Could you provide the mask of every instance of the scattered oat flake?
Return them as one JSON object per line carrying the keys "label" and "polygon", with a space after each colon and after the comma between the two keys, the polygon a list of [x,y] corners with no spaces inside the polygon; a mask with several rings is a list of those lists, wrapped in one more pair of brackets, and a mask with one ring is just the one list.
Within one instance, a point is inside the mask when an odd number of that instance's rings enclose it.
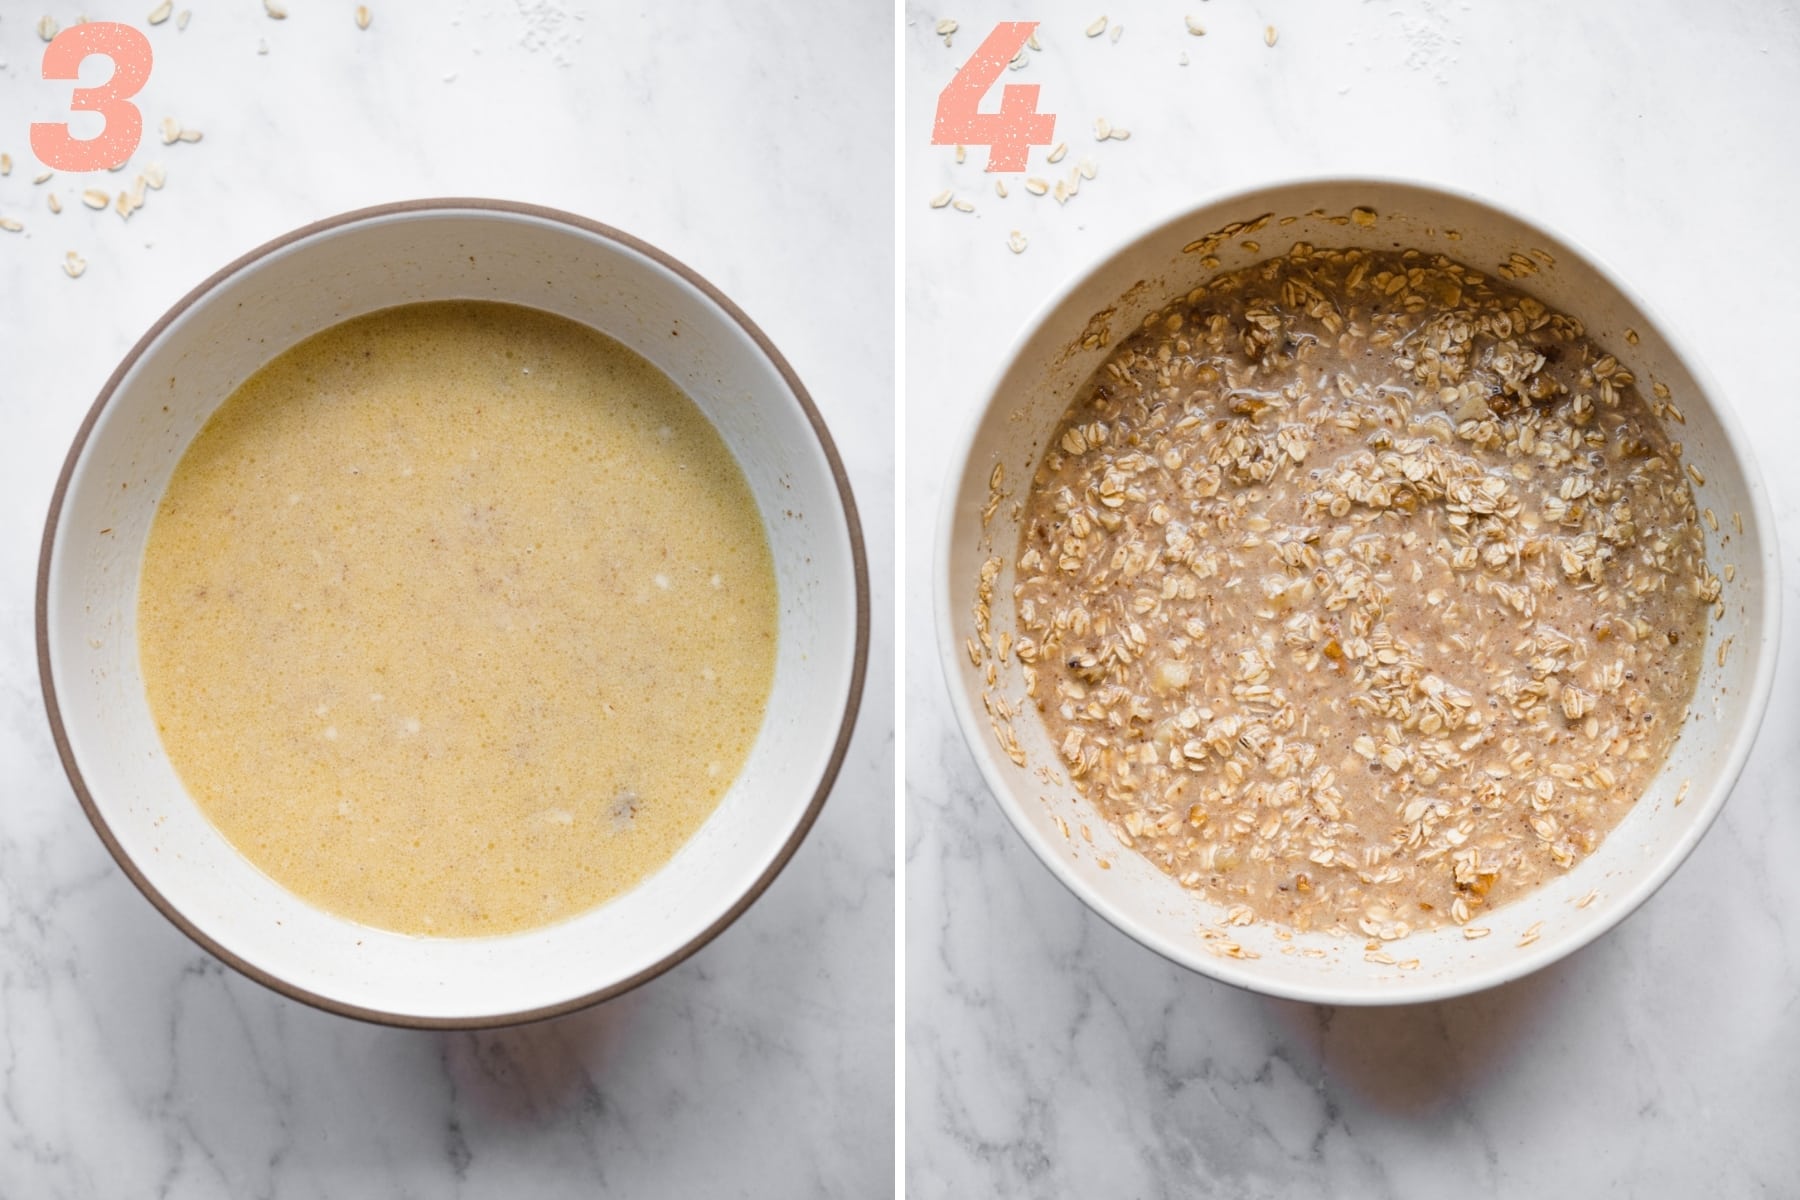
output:
{"label": "scattered oat flake", "polygon": [[1525,930],[1516,944],[1521,948],[1530,945],[1539,939],[1544,922],[1539,920]]}
{"label": "scattered oat flake", "polygon": [[284,5],[277,0],[263,0],[263,5],[267,14],[271,19],[280,20],[286,19],[288,14]]}
{"label": "scattered oat flake", "polygon": [[1261,956],[1256,952],[1247,950],[1237,943],[1226,939],[1214,939],[1203,942],[1215,956],[1239,959],[1254,959]]}
{"label": "scattered oat flake", "polygon": [[1067,152],[1067,147],[1066,142],[1059,142],[1053,149],[1047,157],[1047,163],[1054,164],[1060,162]]}
{"label": "scattered oat flake", "polygon": [[1085,36],[1092,38],[1097,37],[1104,33],[1108,24],[1108,18],[1103,15],[1088,26],[1085,30]]}
{"label": "scattered oat flake", "polygon": [[1465,926],[1462,931],[1464,938],[1468,940],[1477,940],[1489,936],[1491,930],[1485,927],[1471,926]]}
{"label": "scattered oat flake", "polygon": [[1204,36],[1206,31],[1191,15],[1184,18],[1188,34],[1194,36]]}
{"label": "scattered oat flake", "polygon": [[124,191],[117,193],[114,204],[115,209],[122,218],[128,220],[132,212],[134,211],[130,195]]}
{"label": "scattered oat flake", "polygon": [[362,30],[368,30],[372,21],[372,15],[367,5],[358,5],[355,14],[355,21],[358,28]]}
{"label": "scattered oat flake", "polygon": [[1092,159],[1084,157],[1078,166],[1077,171],[1081,178],[1091,181],[1097,176],[1097,166]]}
{"label": "scattered oat flake", "polygon": [[1106,118],[1096,118],[1094,126],[1096,140],[1105,141],[1111,136],[1112,126]]}
{"label": "scattered oat flake", "polygon": [[1276,45],[1279,36],[1277,30],[1273,25],[1265,26],[1264,39],[1267,46],[1272,47]]}
{"label": "scattered oat flake", "polygon": [[1633,329],[1627,328],[1624,335],[1627,343],[1634,346],[1639,344],[1640,338],[1637,332]]}
{"label": "scattered oat flake", "polygon": [[952,190],[944,190],[931,198],[929,202],[931,208],[936,209],[940,209],[949,205],[954,196]]}
{"label": "scattered oat flake", "polygon": [[10,155],[6,154],[0,154],[0,176],[10,175],[13,164]]}
{"label": "scattered oat flake", "polygon": [[87,268],[87,261],[74,251],[70,251],[66,254],[62,269],[71,278],[79,278]]}
{"label": "scattered oat flake", "polygon": [[965,163],[966,157],[966,148],[960,144],[956,144],[954,150],[955,161],[959,164]]}
{"label": "scattered oat flake", "polygon": [[957,32],[959,25],[957,20],[949,18],[942,18],[936,24],[936,33],[940,36],[948,36]]}
{"label": "scattered oat flake", "polygon": [[1031,51],[1041,51],[1042,47],[1038,40],[1035,31],[1029,35],[1026,45]]}
{"label": "scattered oat flake", "polygon": [[47,197],[48,207],[53,214],[59,214],[62,210],[62,204],[60,198],[52,192]]}
{"label": "scattered oat flake", "polygon": [[202,140],[204,134],[199,130],[183,128],[179,133],[177,140],[184,143],[196,143]]}
{"label": "scattered oat flake", "polygon": [[1131,136],[1130,130],[1119,127],[1113,127],[1109,133],[1110,140],[1128,140]]}
{"label": "scattered oat flake", "polygon": [[179,138],[181,131],[179,124],[172,118],[164,118],[160,124],[160,134],[164,145],[173,145]]}
{"label": "scattered oat flake", "polygon": [[1178,57],[1178,65],[1185,67],[1185,66],[1189,65],[1189,56],[1184,50]]}
{"label": "scattered oat flake", "polygon": [[147,18],[149,25],[160,25],[169,19],[173,11],[172,0],[163,0],[163,2],[150,12]]}
{"label": "scattered oat flake", "polygon": [[1025,182],[1026,190],[1034,195],[1045,195],[1049,190],[1049,184],[1040,178],[1034,177],[1028,177]]}
{"label": "scattered oat flake", "polygon": [[965,213],[971,213],[975,211],[975,207],[973,203],[965,198],[959,198],[953,201],[952,207],[957,211]]}
{"label": "scattered oat flake", "polygon": [[92,209],[101,210],[107,208],[111,201],[109,196],[103,191],[96,189],[88,189],[83,191],[82,196],[83,202]]}
{"label": "scattered oat flake", "polygon": [[1383,965],[1396,965],[1396,960],[1384,952],[1378,951],[1369,951],[1365,953],[1365,961]]}
{"label": "scattered oat flake", "polygon": [[1402,960],[1397,964],[1400,969],[1405,970],[1415,970],[1419,968],[1421,964],[1421,960],[1417,958],[1409,958],[1411,959]]}
{"label": "scattered oat flake", "polygon": [[1055,185],[1052,193],[1054,198],[1058,204],[1066,204],[1071,194],[1067,185],[1064,181],[1058,180]]}
{"label": "scattered oat flake", "polygon": [[148,186],[153,190],[161,190],[166,180],[166,175],[163,167],[158,163],[152,163],[146,168],[143,177]]}
{"label": "scattered oat flake", "polygon": [[46,42],[51,42],[60,30],[60,24],[48,15],[43,15],[36,24],[36,30],[41,39]]}
{"label": "scattered oat flake", "polygon": [[0,218],[0,230],[16,233],[21,232],[24,228],[23,223],[14,218],[7,217],[5,218]]}
{"label": "scattered oat flake", "polygon": [[1705,478],[1702,472],[1691,462],[1686,465],[1686,470],[1697,486],[1704,486],[1705,482]]}
{"label": "scattered oat flake", "polygon": [[33,180],[34,185],[41,185],[50,180],[53,176],[53,172],[49,171],[44,171],[35,176]]}
{"label": "scattered oat flake", "polygon": [[1112,28],[1110,35],[1110,41],[1116,44],[1122,36],[1123,32],[1123,28],[1122,24],[1115,24]]}
{"label": "scattered oat flake", "polygon": [[191,18],[191,11],[183,9],[176,18],[176,24],[179,31],[185,30]]}
{"label": "scattered oat flake", "polygon": [[1575,903],[1578,909],[1584,909],[1588,907],[1598,899],[1600,894],[1598,889],[1592,889]]}

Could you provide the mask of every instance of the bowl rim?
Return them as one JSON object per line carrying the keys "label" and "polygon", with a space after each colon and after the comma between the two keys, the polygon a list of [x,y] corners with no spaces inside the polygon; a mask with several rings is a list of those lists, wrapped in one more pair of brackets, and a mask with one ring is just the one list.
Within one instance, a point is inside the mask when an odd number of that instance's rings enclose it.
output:
{"label": "bowl rim", "polygon": [[[76,432],[52,493],[40,546],[36,583],[35,628],[40,684],[58,756],[84,812],[116,864],[160,913],[205,951],[248,978],[280,994],[326,1012],[386,1026],[435,1030],[472,1030],[537,1022],[573,1013],[625,993],[682,963],[733,924],[765,891],[793,857],[815,823],[843,765],[856,722],[867,673],[871,609],[866,546],[848,474],[824,420],[794,369],[757,324],[719,289],[687,265],[647,242],[601,222],[557,208],[495,198],[439,197],[397,201],[355,209],[306,224],[255,247],[208,276],[179,299],[136,341],[104,384]],[[357,224],[394,217],[472,213],[541,220],[605,241],[654,261],[700,292],[737,324],[776,369],[800,407],[827,462],[836,489],[850,545],[856,600],[854,649],[844,709],[829,756],[805,811],[763,873],[708,927],[649,966],[622,980],[574,998],[526,1010],[461,1017],[426,1017],[343,1002],[296,985],[246,961],[216,941],[157,890],[124,851],[94,801],[70,745],[55,688],[48,628],[49,579],[59,521],[71,478],[96,423],[122,381],[148,349],[173,322],[223,284],[271,254],[324,233]]]}
{"label": "bowl rim", "polygon": [[[1114,241],[1068,275],[1025,319],[969,414],[954,449],[939,500],[933,558],[933,610],[939,664],[960,731],[994,802],[1042,865],[1083,904],[1134,941],[1176,965],[1247,991],[1292,1001],[1343,1006],[1374,1007],[1433,1002],[1476,993],[1522,978],[1579,950],[1626,921],[1674,874],[1712,827],[1745,767],[1767,712],[1777,666],[1782,608],[1779,535],[1768,490],[1746,431],[1709,370],[1667,320],[1601,256],[1553,226],[1465,188],[1416,177],[1328,172],[1275,178],[1207,193],[1160,214]],[[1295,190],[1321,187],[1407,191],[1454,199],[1540,234],[1603,280],[1663,338],[1674,357],[1686,367],[1720,425],[1728,455],[1742,474],[1760,536],[1762,625],[1747,700],[1749,719],[1737,728],[1723,766],[1689,802],[1694,815],[1669,852],[1588,923],[1559,938],[1527,947],[1497,966],[1372,994],[1267,980],[1251,965],[1199,953],[1166,941],[1082,878],[1013,801],[1010,784],[960,681],[963,650],[956,637],[951,558],[961,483],[968,477],[980,429],[1033,338],[1053,314],[1122,255],[1139,246],[1172,237],[1203,214],[1242,205],[1247,212]]]}

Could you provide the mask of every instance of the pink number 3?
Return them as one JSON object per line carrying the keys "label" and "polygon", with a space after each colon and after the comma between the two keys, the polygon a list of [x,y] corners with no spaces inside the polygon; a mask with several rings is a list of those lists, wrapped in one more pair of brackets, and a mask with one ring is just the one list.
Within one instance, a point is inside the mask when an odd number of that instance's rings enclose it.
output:
{"label": "pink number 3", "polygon": [[98,87],[74,89],[70,111],[99,111],[106,121],[100,134],[90,139],[73,138],[66,123],[35,122],[30,126],[30,143],[35,156],[49,168],[74,172],[116,168],[129,160],[141,141],[143,126],[142,112],[130,100],[147,82],[152,66],[152,47],[146,36],[128,25],[108,22],[87,22],[64,29],[46,48],[41,72],[45,80],[78,80],[81,63],[92,54],[111,58],[114,67],[111,77]]}

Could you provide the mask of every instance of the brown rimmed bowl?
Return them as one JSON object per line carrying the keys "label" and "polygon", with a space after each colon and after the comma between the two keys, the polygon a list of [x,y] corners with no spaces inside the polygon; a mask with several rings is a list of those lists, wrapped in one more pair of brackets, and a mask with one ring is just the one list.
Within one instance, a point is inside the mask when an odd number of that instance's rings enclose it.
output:
{"label": "brown rimmed bowl", "polygon": [[[79,801],[121,868],[164,915],[215,956],[263,984],[326,1010],[391,1024],[439,1028],[479,1027],[552,1017],[607,999],[663,972],[703,946],[748,908],[792,856],[820,811],[847,749],[864,680],[870,611],[864,547],[848,480],[822,419],[792,369],[758,328],[718,290],[661,251],[612,228],[564,212],[494,200],[446,199],[393,204],[345,214],[300,229],[246,254],[192,290],[143,336],[109,379],[74,439],[48,511],[36,593],[40,675],[56,744]],[[394,305],[452,298],[502,301],[556,313],[609,334],[659,367],[705,411],[742,467],[763,517],[780,591],[777,667],[764,722],[744,769],[715,812],[670,862],[627,893],[572,919],[534,931],[490,938],[415,938],[352,923],[307,904],[254,868],[202,815],[168,762],[147,705],[135,633],[137,584],[151,518],[178,461],[209,416],[247,376],[296,343],[339,322]]]}

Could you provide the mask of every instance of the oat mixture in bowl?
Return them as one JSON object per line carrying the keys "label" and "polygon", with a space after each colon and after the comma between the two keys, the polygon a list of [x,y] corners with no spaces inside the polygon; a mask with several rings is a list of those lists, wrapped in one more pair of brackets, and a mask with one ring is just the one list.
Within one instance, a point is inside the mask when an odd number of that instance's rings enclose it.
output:
{"label": "oat mixture in bowl", "polygon": [[1490,986],[1555,960],[1617,923],[1669,875],[1710,825],[1747,753],[1772,674],[1776,567],[1764,492],[1728,413],[1650,315],[1613,277],[1535,226],[1472,198],[1397,182],[1328,181],[1275,187],[1201,207],[1130,243],[1047,305],[1007,360],[952,479],[940,530],[939,630],[946,675],[966,736],[1004,811],[1043,861],[1090,906],[1142,942],[1191,968],[1271,994],[1342,1004],[1420,1001]]}
{"label": "oat mixture in bowl", "polygon": [[1076,787],[1123,841],[1189,887],[1297,929],[1327,927],[1389,940],[1448,919],[1461,924],[1573,866],[1624,815],[1664,758],[1695,689],[1706,615],[1722,586],[1706,565],[1697,512],[1677,451],[1620,361],[1585,338],[1579,322],[1442,255],[1298,245],[1288,255],[1225,274],[1166,305],[1112,353],[1068,414],[1030,485],[1015,572],[1021,658],[1034,702]]}

